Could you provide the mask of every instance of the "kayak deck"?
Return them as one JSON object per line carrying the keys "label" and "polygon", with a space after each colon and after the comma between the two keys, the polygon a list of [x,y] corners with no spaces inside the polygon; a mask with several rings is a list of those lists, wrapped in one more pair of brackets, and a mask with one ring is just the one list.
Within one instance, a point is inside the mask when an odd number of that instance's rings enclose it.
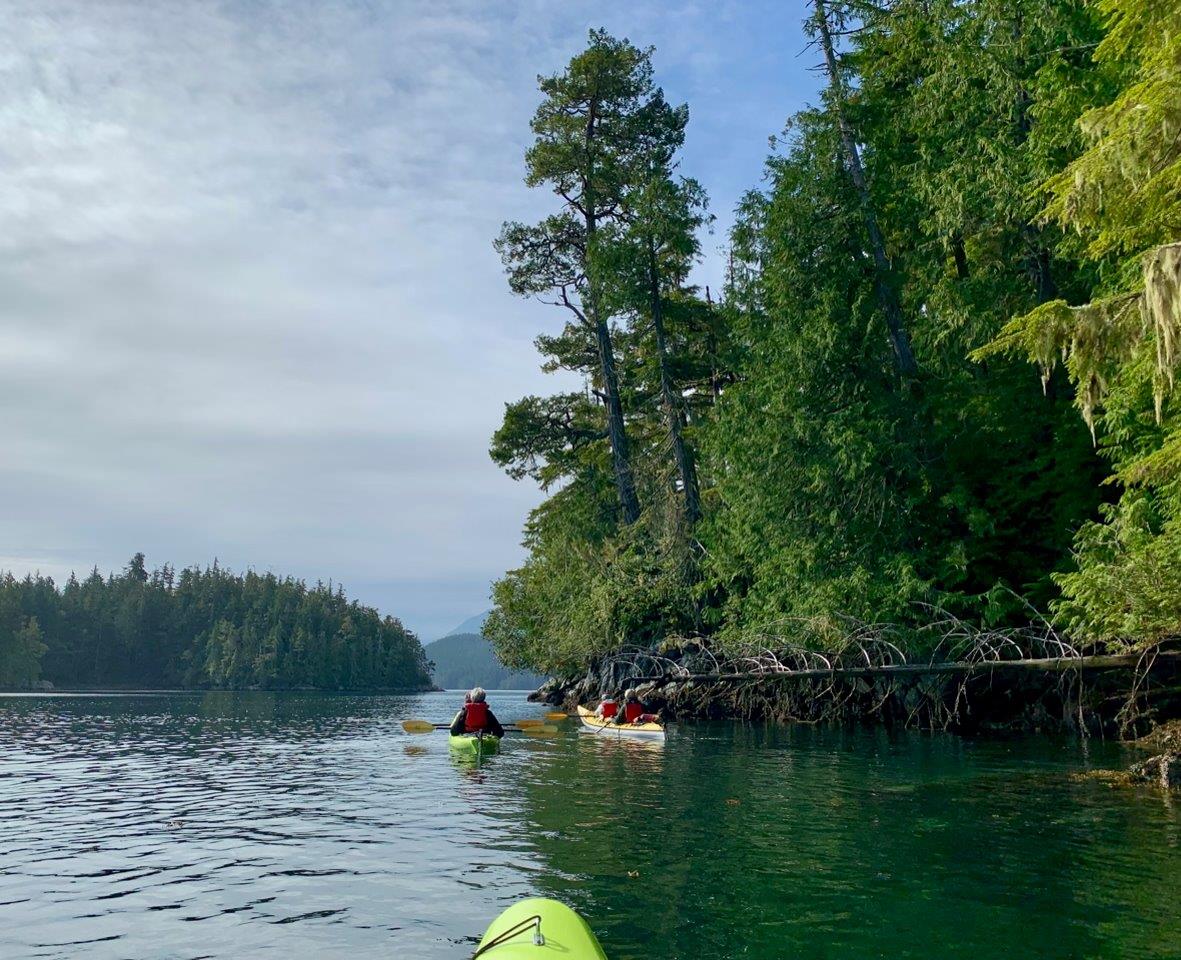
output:
{"label": "kayak deck", "polygon": [[624,737],[636,739],[657,740],[665,740],[665,728],[663,724],[651,722],[647,723],[616,724],[611,720],[597,717],[594,712],[580,705],[577,709],[579,717],[584,727],[589,729],[600,735]]}
{"label": "kayak deck", "polygon": [[493,921],[482,938],[473,958],[486,958],[490,960],[544,960],[548,957],[561,955],[565,960],[607,960],[601,947],[585,920],[570,908],[560,902],[544,898],[530,898],[510,906]]}
{"label": "kayak deck", "polygon": [[487,733],[482,738],[472,734],[453,735],[449,735],[449,745],[451,750],[458,755],[473,758],[490,756],[499,752],[500,739]]}

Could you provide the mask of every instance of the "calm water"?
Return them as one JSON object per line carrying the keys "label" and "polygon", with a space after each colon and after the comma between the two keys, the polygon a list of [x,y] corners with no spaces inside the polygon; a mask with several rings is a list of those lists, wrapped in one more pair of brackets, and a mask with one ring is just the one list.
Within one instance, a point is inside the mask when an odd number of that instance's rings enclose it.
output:
{"label": "calm water", "polygon": [[[613,960],[770,960],[774,958],[1175,958],[1181,955],[1181,808],[1154,794],[1071,780],[1071,772],[1129,761],[1116,745],[1043,740],[975,743],[944,736],[713,724],[679,727],[664,746],[612,743],[572,732],[552,740],[517,739],[479,771],[451,761],[444,734],[408,736],[399,729],[403,718],[444,719],[457,706],[454,694],[399,698],[248,694],[180,695],[0,697],[0,956],[7,958],[464,958],[495,913],[515,899],[533,893],[563,898],[587,916]],[[538,714],[518,693],[492,697],[502,720]]]}

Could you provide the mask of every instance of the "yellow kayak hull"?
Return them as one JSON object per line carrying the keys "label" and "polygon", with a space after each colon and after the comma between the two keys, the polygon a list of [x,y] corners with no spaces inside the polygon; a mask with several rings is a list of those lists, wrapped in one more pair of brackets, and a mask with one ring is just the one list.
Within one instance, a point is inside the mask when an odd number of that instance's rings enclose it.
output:
{"label": "yellow kayak hull", "polygon": [[517,903],[507,909],[489,926],[474,956],[491,960],[583,960],[607,960],[602,948],[587,924],[577,913],[560,902],[543,898],[532,898]]}

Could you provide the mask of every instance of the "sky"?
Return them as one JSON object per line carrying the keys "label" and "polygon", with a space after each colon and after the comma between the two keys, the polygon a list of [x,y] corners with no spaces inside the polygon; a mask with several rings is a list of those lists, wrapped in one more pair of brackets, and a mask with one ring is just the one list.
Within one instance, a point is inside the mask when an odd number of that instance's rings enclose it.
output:
{"label": "sky", "polygon": [[708,188],[718,220],[697,280],[718,285],[729,215],[741,194],[760,183],[770,135],[816,94],[818,78],[801,29],[803,0],[784,3],[459,0],[0,0],[0,569],[53,575],[121,568],[137,550],[153,565],[220,564],[334,582],[431,640],[489,606],[489,583],[524,558],[519,533],[540,492],[504,476],[486,454],[506,402],[562,386],[539,370],[532,338],[563,321],[554,309],[512,297],[491,243],[504,219],[534,220],[555,209],[553,197],[522,182],[538,74],[558,72],[598,26],[655,50],[656,78],[673,102],[689,102],[691,116],[681,169]]}

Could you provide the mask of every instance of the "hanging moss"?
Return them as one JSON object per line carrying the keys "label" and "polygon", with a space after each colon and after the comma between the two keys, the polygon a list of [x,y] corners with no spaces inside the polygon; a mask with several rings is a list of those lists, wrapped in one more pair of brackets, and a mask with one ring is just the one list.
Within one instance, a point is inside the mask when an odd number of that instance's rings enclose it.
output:
{"label": "hanging moss", "polygon": [[1157,362],[1152,381],[1155,419],[1161,423],[1164,398],[1175,386],[1181,336],[1181,243],[1154,248],[1142,257],[1143,289],[1072,307],[1059,298],[1009,322],[997,338],[971,355],[978,362],[1001,353],[1020,356],[1039,367],[1044,389],[1058,364],[1064,364],[1077,390],[1076,402],[1094,438],[1096,434],[1095,416],[1107,393],[1112,376],[1147,341],[1153,343]]}

